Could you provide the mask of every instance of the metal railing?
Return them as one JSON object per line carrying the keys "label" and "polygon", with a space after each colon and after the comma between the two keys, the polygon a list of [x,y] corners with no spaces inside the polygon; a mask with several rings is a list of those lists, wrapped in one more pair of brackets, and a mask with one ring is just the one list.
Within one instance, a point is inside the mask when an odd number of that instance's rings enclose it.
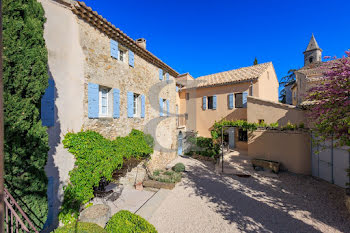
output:
{"label": "metal railing", "polygon": [[10,233],[17,232],[15,233],[24,232],[33,232],[38,233],[38,231],[30,220],[5,187],[4,191],[5,213],[5,225],[4,223],[5,230],[4,232]]}

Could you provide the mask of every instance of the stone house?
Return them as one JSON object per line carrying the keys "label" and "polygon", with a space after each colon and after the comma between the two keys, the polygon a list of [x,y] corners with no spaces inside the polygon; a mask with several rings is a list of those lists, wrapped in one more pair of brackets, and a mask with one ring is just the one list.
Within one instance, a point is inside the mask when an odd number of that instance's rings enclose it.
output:
{"label": "stone house", "polygon": [[[179,89],[178,96],[181,105],[179,113],[180,113],[179,122],[181,122],[181,127],[184,127],[184,131],[191,131],[198,132],[198,136],[211,137],[211,131],[214,123],[223,119],[232,120],[248,120],[247,108],[249,108],[248,101],[248,96],[255,97],[267,101],[278,102],[278,81],[272,62],[255,65],[200,77],[194,79],[188,74],[181,75],[176,78],[176,82]],[[247,149],[247,132],[242,130],[230,132],[229,143],[231,147],[235,147],[243,149]],[[269,119],[258,119],[264,121]]]}
{"label": "stone house", "polygon": [[174,80],[178,76],[177,72],[146,49],[146,43],[144,39],[133,40],[128,36],[82,2],[67,0],[39,0],[42,4],[47,20],[45,25],[44,34],[48,55],[48,62],[50,79],[48,88],[42,99],[42,122],[48,129],[50,150],[47,164],[45,169],[49,179],[48,194],[50,207],[48,221],[49,225],[56,220],[63,192],[63,186],[68,182],[69,172],[74,167],[74,157],[63,147],[62,140],[67,132],[78,132],[82,130],[94,130],[106,137],[112,139],[118,136],[126,136],[134,128],[152,135],[155,141],[155,147],[149,163],[149,169],[162,168],[176,157],[177,141],[175,110],[176,106],[176,86]]}

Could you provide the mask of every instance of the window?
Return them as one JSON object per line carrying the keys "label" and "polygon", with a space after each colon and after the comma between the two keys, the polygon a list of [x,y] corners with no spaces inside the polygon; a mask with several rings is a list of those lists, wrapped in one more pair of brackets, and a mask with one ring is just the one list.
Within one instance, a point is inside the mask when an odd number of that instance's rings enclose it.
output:
{"label": "window", "polygon": [[235,107],[238,108],[243,108],[243,95],[242,93],[238,93],[236,94],[235,95]]}
{"label": "window", "polygon": [[99,115],[102,116],[108,116],[110,115],[109,106],[109,95],[110,89],[105,87],[100,87],[99,90],[99,109]]}
{"label": "window", "polygon": [[313,61],[313,57],[310,57],[309,60],[310,65]]}
{"label": "window", "polygon": [[186,100],[189,100],[189,93],[186,93]]}
{"label": "window", "polygon": [[118,47],[119,55],[118,60],[124,62],[128,61],[127,60],[127,56],[126,58],[127,54],[127,51],[124,47],[120,46]]}
{"label": "window", "polygon": [[213,108],[214,102],[213,104],[214,100],[213,96],[208,96],[207,101],[208,99],[207,103],[208,101],[208,109],[215,109]]}
{"label": "window", "polygon": [[251,84],[249,88],[249,95],[252,96],[253,96],[253,84]]}
{"label": "window", "polygon": [[239,133],[238,137],[239,141],[242,141],[247,142],[247,131],[242,129],[239,129]]}
{"label": "window", "polygon": [[139,94],[134,93],[133,96],[133,116],[136,117],[140,117],[141,111],[141,95]]}
{"label": "window", "polygon": [[124,51],[123,50],[119,50],[119,59],[120,61],[124,61]]}

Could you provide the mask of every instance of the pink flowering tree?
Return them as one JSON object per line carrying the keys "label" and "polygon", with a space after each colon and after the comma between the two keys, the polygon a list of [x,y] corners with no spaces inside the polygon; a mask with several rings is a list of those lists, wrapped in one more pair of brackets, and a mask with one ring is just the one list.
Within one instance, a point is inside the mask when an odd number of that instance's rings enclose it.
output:
{"label": "pink flowering tree", "polygon": [[350,51],[345,51],[346,55],[342,58],[328,61],[323,65],[324,71],[324,75],[321,84],[310,89],[308,94],[307,99],[313,103],[310,110],[309,115],[317,134],[321,140],[324,140],[332,138],[336,140],[336,146],[350,146]]}

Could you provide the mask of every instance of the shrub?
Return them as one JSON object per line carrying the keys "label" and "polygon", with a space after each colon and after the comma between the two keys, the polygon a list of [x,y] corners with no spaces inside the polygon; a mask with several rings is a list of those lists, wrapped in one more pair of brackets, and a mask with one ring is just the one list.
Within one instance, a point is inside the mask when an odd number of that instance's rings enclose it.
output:
{"label": "shrub", "polygon": [[303,122],[299,123],[299,124],[298,128],[303,129],[305,126]]}
{"label": "shrub", "polygon": [[150,176],[150,179],[155,180],[160,182],[169,183],[175,183],[181,181],[182,176],[180,172],[170,171],[158,170],[154,172],[152,176]]}
{"label": "shrub", "polygon": [[48,181],[44,170],[49,150],[47,128],[42,125],[40,117],[41,98],[48,85],[47,49],[45,45],[44,34],[45,13],[42,5],[35,0],[3,0],[2,4],[3,10],[2,14],[3,24],[3,52],[2,56],[3,62],[4,122],[4,179],[6,183],[6,187],[36,226],[41,230],[47,217],[48,210],[47,195],[47,185]]}
{"label": "shrub", "polygon": [[176,165],[172,167],[172,171],[173,170],[176,172],[184,172],[185,170],[185,165],[182,163],[176,163],[178,164],[174,164]]}
{"label": "shrub", "polygon": [[128,211],[124,210],[122,210],[112,216],[112,217],[108,222],[106,227],[106,231],[110,233],[157,233],[157,232],[154,226],[141,217]]}
{"label": "shrub", "polygon": [[279,125],[279,123],[277,122],[273,123],[272,123],[268,126],[273,129],[277,129]]}
{"label": "shrub", "polygon": [[196,143],[197,147],[196,154],[197,154],[209,157],[215,157],[220,151],[220,145],[214,143],[212,138],[198,137],[197,138]]}
{"label": "shrub", "polygon": [[143,132],[136,130],[132,130],[128,136],[124,137],[118,137],[116,140],[112,141],[105,138],[97,132],[89,131],[74,133],[67,133],[63,141],[64,147],[75,156],[76,160],[74,169],[69,173],[70,177],[70,183],[64,189],[64,199],[59,216],[59,219],[65,224],[73,222],[77,219],[81,205],[87,203],[93,196],[93,188],[98,186],[102,176],[108,181],[110,181],[115,170],[121,168],[123,164],[123,160],[132,157],[141,158],[153,153],[153,148],[150,148],[146,142]]}
{"label": "shrub", "polygon": [[93,223],[80,222],[76,222],[59,228],[54,231],[54,233],[107,233],[107,231],[98,225]]}

